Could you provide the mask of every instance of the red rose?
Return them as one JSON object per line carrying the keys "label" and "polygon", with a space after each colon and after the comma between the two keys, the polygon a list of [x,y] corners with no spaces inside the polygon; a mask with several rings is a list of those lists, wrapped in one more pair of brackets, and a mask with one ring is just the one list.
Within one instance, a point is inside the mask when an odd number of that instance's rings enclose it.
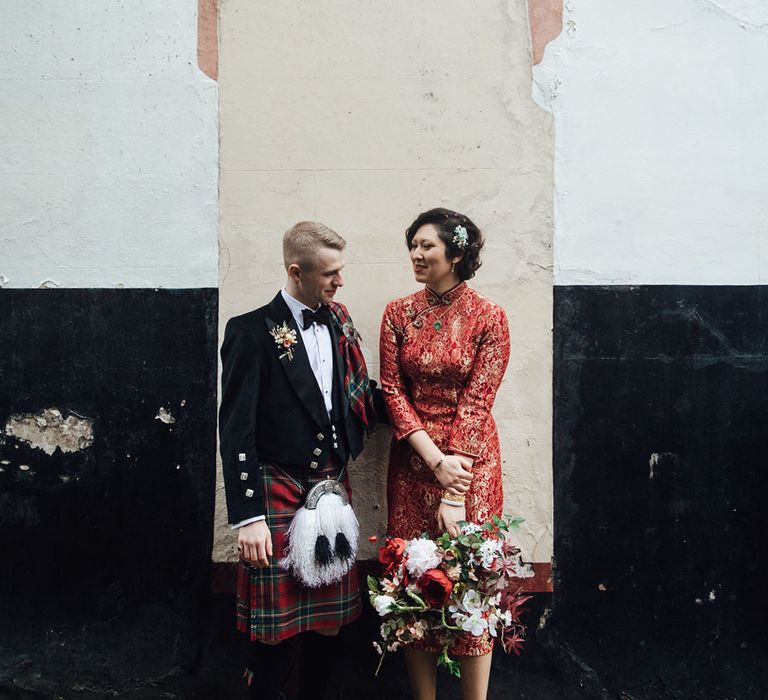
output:
{"label": "red rose", "polygon": [[417,584],[421,590],[423,599],[432,607],[441,608],[447,603],[450,598],[453,588],[453,584],[442,570],[438,569],[429,569],[418,580]]}
{"label": "red rose", "polygon": [[400,538],[387,538],[385,544],[379,550],[379,562],[383,564],[387,573],[391,573],[398,565],[402,560],[406,544],[404,540]]}

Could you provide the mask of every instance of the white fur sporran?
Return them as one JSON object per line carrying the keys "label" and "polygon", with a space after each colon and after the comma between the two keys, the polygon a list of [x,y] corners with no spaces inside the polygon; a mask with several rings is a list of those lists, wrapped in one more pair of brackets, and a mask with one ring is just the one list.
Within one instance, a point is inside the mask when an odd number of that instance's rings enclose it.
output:
{"label": "white fur sporran", "polygon": [[285,554],[279,563],[280,568],[290,572],[302,583],[308,587],[315,588],[337,582],[350,571],[356,559],[359,531],[359,525],[343,485],[335,480],[328,479],[313,486],[308,493],[305,503],[295,514],[288,529]]}

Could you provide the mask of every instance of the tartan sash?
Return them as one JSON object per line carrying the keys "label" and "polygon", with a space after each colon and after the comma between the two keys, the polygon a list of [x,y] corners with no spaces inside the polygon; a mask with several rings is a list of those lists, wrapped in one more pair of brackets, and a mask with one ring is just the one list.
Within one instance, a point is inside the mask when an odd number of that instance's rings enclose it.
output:
{"label": "tartan sash", "polygon": [[377,419],[373,403],[373,398],[365,361],[359,342],[361,338],[353,324],[350,316],[345,307],[335,302],[331,302],[329,306],[331,313],[331,322],[337,331],[338,345],[345,367],[344,386],[351,408],[358,416],[367,428],[371,428]]}

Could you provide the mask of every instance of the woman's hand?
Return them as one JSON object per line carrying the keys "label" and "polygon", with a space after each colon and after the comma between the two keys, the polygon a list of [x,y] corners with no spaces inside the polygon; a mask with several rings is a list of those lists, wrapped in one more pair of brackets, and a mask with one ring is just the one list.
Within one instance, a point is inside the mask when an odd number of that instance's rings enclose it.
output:
{"label": "woman's hand", "polygon": [[466,509],[464,505],[456,506],[448,505],[441,502],[438,511],[437,518],[439,530],[447,531],[450,536],[456,538],[461,534],[458,523],[466,520]]}
{"label": "woman's hand", "polygon": [[467,458],[457,455],[444,455],[440,464],[437,468],[433,470],[436,478],[443,487],[456,493],[465,493],[469,488],[472,478],[471,471],[465,467],[471,464]]}

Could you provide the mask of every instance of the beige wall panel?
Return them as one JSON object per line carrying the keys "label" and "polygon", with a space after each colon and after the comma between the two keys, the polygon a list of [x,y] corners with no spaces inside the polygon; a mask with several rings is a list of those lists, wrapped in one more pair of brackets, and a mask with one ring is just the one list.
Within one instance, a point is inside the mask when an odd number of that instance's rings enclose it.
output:
{"label": "beige wall panel", "polygon": [[[345,287],[338,295],[350,308],[363,337],[363,347],[373,378],[378,378],[378,326],[386,301],[415,290],[402,231],[421,210],[442,205],[468,213],[485,231],[488,243],[483,266],[470,284],[506,308],[513,340],[512,360],[494,409],[503,445],[506,511],[526,518],[520,540],[529,559],[547,563],[552,553],[551,419],[552,157],[549,116],[531,102],[529,39],[524,3],[398,2],[374,6],[336,2],[322,4],[288,2],[276,7],[231,0],[222,5],[220,94],[221,106],[221,221],[220,311],[222,328],[228,317],[267,302],[284,282],[280,242],[283,231],[299,219],[317,219],[333,227],[347,239]],[[386,527],[385,472],[389,432],[381,428],[351,471],[363,535],[382,534]],[[215,559],[231,558],[232,547],[220,493]],[[375,548],[364,540],[361,555],[372,556]]]}

